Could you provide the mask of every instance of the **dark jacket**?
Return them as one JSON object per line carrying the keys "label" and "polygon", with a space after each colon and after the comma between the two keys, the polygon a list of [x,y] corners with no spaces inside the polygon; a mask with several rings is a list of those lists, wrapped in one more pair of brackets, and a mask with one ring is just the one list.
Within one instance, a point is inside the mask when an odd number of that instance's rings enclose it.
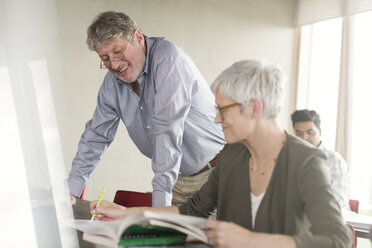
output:
{"label": "dark jacket", "polygon": [[207,217],[217,206],[217,219],[236,223],[247,229],[258,232],[289,235],[294,237],[297,243],[297,247],[311,248],[330,247],[351,247],[352,238],[350,230],[344,222],[341,216],[341,210],[332,193],[331,188],[330,172],[326,165],[326,158],[323,152],[294,136],[287,134],[287,140],[279,155],[268,187],[257,212],[254,228],[252,230],[252,224],[250,190],[249,163],[250,154],[246,146],[240,143],[227,145],[220,154],[218,163],[205,185],[184,205],[180,207],[180,212],[184,214]]}

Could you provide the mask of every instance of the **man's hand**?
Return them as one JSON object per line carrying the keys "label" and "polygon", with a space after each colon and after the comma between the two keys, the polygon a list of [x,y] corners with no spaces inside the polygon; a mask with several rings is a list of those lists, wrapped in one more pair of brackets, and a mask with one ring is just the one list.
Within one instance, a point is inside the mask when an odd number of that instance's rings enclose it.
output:
{"label": "man's hand", "polygon": [[70,194],[70,200],[71,206],[74,206],[76,203],[76,197],[74,195]]}

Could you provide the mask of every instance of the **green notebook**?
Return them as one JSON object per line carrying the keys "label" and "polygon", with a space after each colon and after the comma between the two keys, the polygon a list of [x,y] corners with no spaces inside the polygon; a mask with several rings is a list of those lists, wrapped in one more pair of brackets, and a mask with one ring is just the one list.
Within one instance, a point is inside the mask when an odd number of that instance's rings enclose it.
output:
{"label": "green notebook", "polygon": [[181,232],[177,231],[173,229],[163,227],[147,224],[149,223],[142,223],[138,224],[134,224],[129,227],[125,231],[121,236],[118,245],[121,246],[150,246],[173,245],[184,245],[186,240],[187,235]]}

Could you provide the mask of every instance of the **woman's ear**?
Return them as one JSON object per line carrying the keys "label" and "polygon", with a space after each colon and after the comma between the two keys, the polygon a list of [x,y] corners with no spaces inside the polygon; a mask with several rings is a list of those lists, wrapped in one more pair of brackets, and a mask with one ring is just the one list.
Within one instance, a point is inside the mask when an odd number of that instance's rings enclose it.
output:
{"label": "woman's ear", "polygon": [[254,98],[252,98],[250,102],[251,107],[251,111],[252,117],[257,118],[261,117],[263,113],[263,103],[260,99]]}

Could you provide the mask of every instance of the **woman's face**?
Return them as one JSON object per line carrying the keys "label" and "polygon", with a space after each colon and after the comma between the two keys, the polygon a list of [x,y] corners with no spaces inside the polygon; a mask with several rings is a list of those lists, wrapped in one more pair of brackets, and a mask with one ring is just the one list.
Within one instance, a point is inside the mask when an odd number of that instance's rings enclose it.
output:
{"label": "woman's face", "polygon": [[[252,130],[249,123],[250,118],[248,113],[249,111],[250,105],[246,106],[242,111],[240,105],[234,105],[234,101],[228,97],[222,94],[217,89],[215,101],[216,101],[217,114],[215,118],[215,122],[221,124],[223,129],[225,140],[228,143],[233,143],[240,142],[246,139],[247,136]],[[223,108],[227,106],[229,108]]]}

